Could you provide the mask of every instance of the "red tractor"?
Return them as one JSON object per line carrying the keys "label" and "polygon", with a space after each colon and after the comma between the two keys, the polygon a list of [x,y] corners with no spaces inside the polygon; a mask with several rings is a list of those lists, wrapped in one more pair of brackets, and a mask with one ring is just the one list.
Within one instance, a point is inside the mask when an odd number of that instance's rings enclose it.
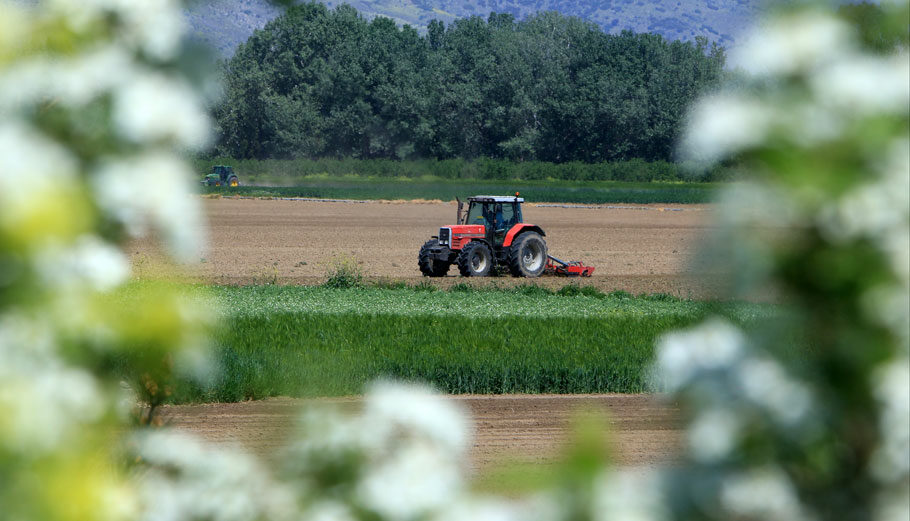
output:
{"label": "red tractor", "polygon": [[441,227],[439,233],[423,245],[419,253],[419,268],[423,275],[431,277],[441,277],[447,274],[452,264],[457,264],[460,273],[464,276],[488,276],[499,267],[506,267],[513,276],[539,277],[547,267],[548,257],[544,231],[538,226],[523,222],[521,208],[522,199],[517,196],[475,196],[468,199],[467,213],[463,214],[463,203],[458,201],[457,225]]}

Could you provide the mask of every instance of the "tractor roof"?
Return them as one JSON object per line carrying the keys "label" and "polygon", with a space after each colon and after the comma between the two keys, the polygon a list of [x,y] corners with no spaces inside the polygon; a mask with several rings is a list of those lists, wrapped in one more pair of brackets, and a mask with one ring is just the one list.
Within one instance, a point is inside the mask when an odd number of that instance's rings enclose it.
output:
{"label": "tractor roof", "polygon": [[524,202],[524,199],[516,196],[503,196],[481,195],[477,195],[475,196],[469,197],[469,201],[486,202],[494,202],[499,203],[512,202],[516,202],[520,203]]}

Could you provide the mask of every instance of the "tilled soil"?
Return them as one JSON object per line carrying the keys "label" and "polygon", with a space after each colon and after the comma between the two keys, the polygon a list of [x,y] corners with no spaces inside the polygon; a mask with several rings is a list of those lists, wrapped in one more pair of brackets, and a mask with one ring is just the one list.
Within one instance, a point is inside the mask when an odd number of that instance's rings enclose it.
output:
{"label": "tilled soil", "polygon": [[[506,286],[529,282],[509,277],[470,279],[458,277],[454,267],[444,279],[424,279],[416,266],[418,248],[441,226],[454,223],[455,204],[434,202],[384,203],[348,203],[253,199],[205,199],[210,244],[202,262],[184,269],[178,276],[220,284],[280,283],[285,284],[320,284],[336,259],[352,259],[367,278],[374,280],[403,280],[413,285],[423,280],[445,287],[458,283]],[[709,232],[709,205],[617,205],[611,208],[567,208],[525,204],[524,219],[544,228],[550,254],[566,260],[580,260],[597,268],[593,277],[585,279],[543,277],[532,282],[549,287],[560,287],[571,281],[594,286],[604,291],[623,290],[636,294],[662,292],[690,298],[710,297],[721,291],[692,268],[702,240]],[[610,425],[608,439],[617,464],[631,466],[651,466],[674,461],[682,438],[674,408],[649,395],[501,395],[497,396],[454,396],[449,398],[469,409],[476,428],[470,466],[479,472],[506,461],[545,463],[554,461],[570,437],[573,418],[581,408],[604,412]],[[292,437],[294,416],[308,401],[282,398],[252,402],[164,407],[162,414],[166,422],[221,445],[234,445],[270,459]],[[173,268],[167,265],[150,241],[138,241],[128,246],[138,277],[174,276]],[[360,398],[319,399],[357,409]]]}
{"label": "tilled soil", "polygon": [[[474,422],[474,442],[468,463],[474,472],[481,472],[507,462],[535,463],[544,464],[554,462],[571,436],[574,418],[585,412],[601,413],[610,425],[604,439],[612,450],[614,463],[624,466],[647,467],[673,462],[679,450],[681,435],[676,409],[653,395],[609,395],[464,395],[448,397],[468,410]],[[309,403],[334,403],[345,409],[354,410],[360,406],[360,397],[312,400],[281,398],[242,403],[169,406],[162,409],[162,419],[176,428],[191,432],[215,444],[236,446],[267,459],[278,458],[279,450],[293,437],[293,423],[297,413]]]}
{"label": "tilled soil", "polygon": [[[205,199],[210,245],[201,263],[188,268],[190,277],[223,284],[279,283],[284,284],[320,284],[336,260],[352,260],[369,280],[403,280],[413,284],[425,280],[444,287],[460,282],[506,286],[529,282],[507,276],[468,280],[458,276],[455,266],[445,279],[424,279],[417,268],[417,252],[423,243],[438,232],[440,226],[455,223],[456,204],[435,202],[349,203],[262,199]],[[571,280],[607,291],[624,290],[634,294],[662,292],[692,298],[715,296],[720,289],[713,287],[709,277],[696,277],[692,267],[703,238],[711,232],[709,224],[710,205],[614,205],[596,208],[570,208],[526,203],[523,209],[525,221],[540,225],[545,230],[549,253],[565,260],[580,260],[597,268],[592,278]],[[150,241],[138,241],[128,246],[138,276],[154,276],[160,268],[159,257]],[[571,279],[559,277],[536,278],[533,283],[555,288],[567,284]]]}

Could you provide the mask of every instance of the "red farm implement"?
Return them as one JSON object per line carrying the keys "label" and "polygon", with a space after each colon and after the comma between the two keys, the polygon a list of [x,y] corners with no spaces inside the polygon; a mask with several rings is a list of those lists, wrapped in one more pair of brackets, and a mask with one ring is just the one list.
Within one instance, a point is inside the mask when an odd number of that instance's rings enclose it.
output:
{"label": "red farm implement", "polygon": [[593,266],[587,266],[578,261],[573,261],[567,262],[552,256],[548,255],[547,262],[545,267],[544,274],[550,275],[590,277],[595,269]]}

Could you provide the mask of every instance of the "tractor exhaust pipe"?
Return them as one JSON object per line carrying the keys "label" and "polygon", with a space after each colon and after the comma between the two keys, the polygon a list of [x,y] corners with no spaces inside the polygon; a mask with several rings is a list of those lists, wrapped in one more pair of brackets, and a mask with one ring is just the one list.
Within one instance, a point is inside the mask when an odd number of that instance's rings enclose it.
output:
{"label": "tractor exhaust pipe", "polygon": [[457,197],[456,196],[457,206],[457,212],[456,223],[460,225],[463,224],[462,219],[463,205],[464,203]]}

